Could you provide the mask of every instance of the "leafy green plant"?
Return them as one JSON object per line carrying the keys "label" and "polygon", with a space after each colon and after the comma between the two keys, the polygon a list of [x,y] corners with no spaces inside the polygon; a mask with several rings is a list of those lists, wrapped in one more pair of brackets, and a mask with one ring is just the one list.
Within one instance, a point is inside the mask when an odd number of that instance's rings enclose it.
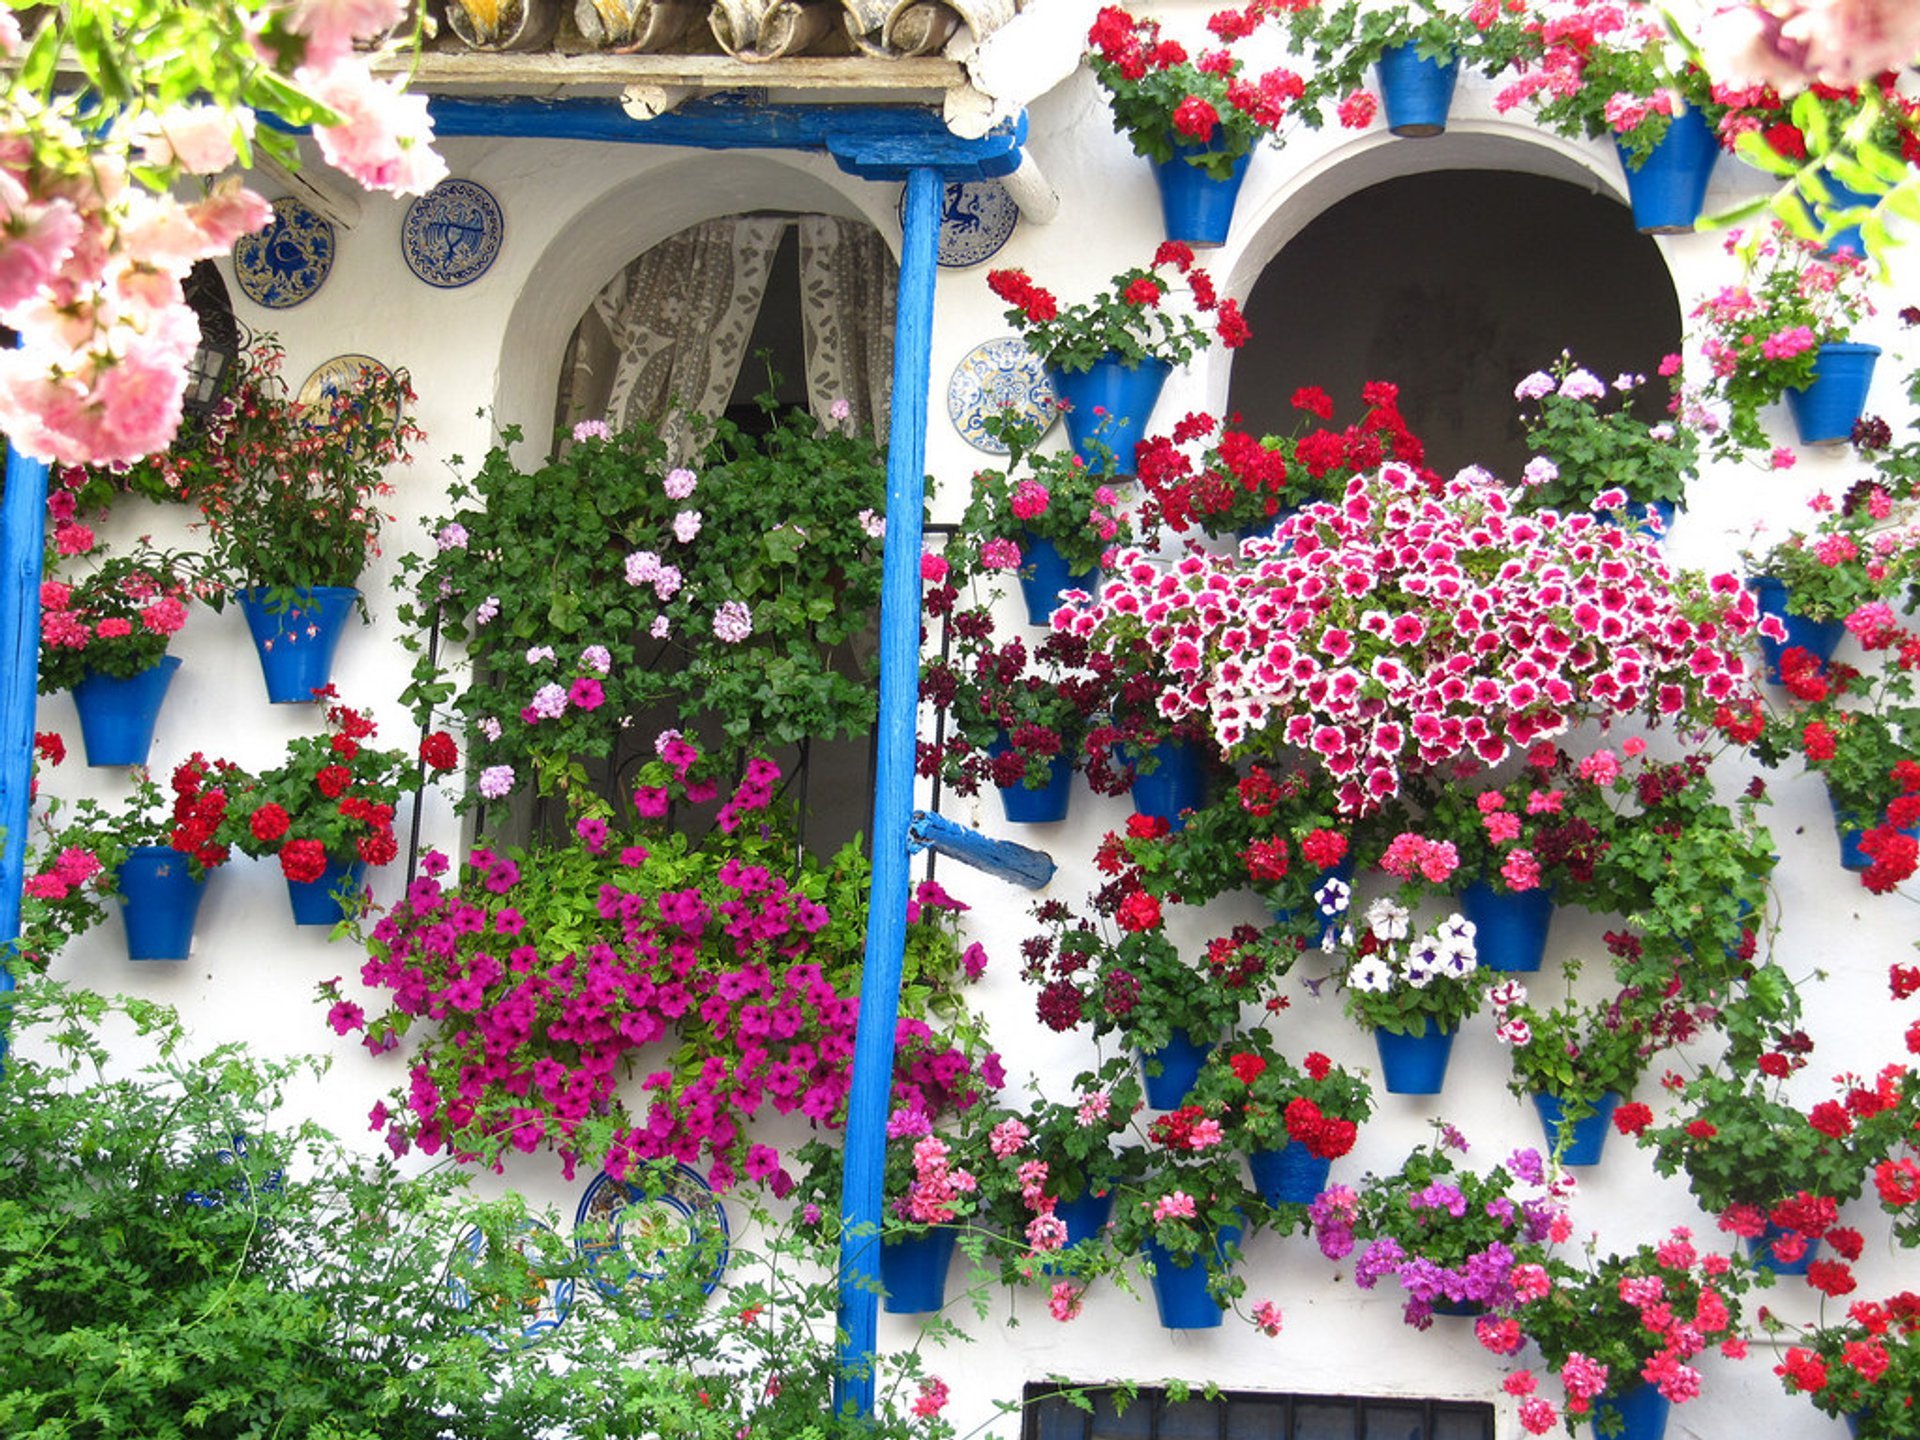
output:
{"label": "leafy green plant", "polygon": [[1533,372],[1518,383],[1514,395],[1523,405],[1521,425],[1534,456],[1524,471],[1517,498],[1522,509],[1587,510],[1599,496],[1617,491],[1636,512],[1651,502],[1683,504],[1688,481],[1697,476],[1699,440],[1692,426],[1669,418],[1650,423],[1633,410],[1646,377],[1632,374],[1619,375],[1610,386],[1577,364],[1568,352],[1562,352],[1550,370]]}
{"label": "leafy green plant", "polygon": [[1287,26],[1291,51],[1311,59],[1306,91],[1300,110],[1304,122],[1316,128],[1322,122],[1321,109],[1327,102],[1341,100],[1367,87],[1370,69],[1387,50],[1410,45],[1421,59],[1443,63],[1457,57],[1465,67],[1490,76],[1503,70],[1520,51],[1522,29],[1506,7],[1451,4],[1441,0],[1402,0],[1385,6],[1363,5],[1357,0],[1309,0],[1288,7]]}
{"label": "leafy green plant", "polygon": [[194,553],[159,550],[143,538],[129,553],[115,554],[96,544],[85,555],[96,563],[84,576],[73,572],[52,552],[40,590],[41,620],[38,685],[42,695],[65,690],[92,672],[123,679],[138,675],[158,664],[187,618],[187,605],[205,589],[206,569],[204,558]]}
{"label": "leafy green plant", "polygon": [[1582,968],[1577,956],[1562,960],[1567,995],[1560,1003],[1543,1009],[1526,1001],[1523,988],[1510,981],[1522,996],[1501,1006],[1503,1021],[1495,1033],[1508,1043],[1512,1076],[1509,1087],[1516,1096],[1548,1095],[1562,1102],[1569,1121],[1595,1113],[1596,1104],[1610,1091],[1625,1098],[1658,1051],[1712,1017],[1710,1009],[1692,1014],[1692,1024],[1671,1024],[1669,1011],[1691,1009],[1630,986],[1603,1001],[1583,1002],[1574,997],[1574,986]]}
{"label": "leafy green plant", "polygon": [[1181,366],[1212,342],[1192,313],[1162,304],[1174,289],[1173,271],[1182,275],[1198,310],[1215,312],[1214,331],[1225,347],[1236,348],[1250,337],[1236,300],[1218,298],[1208,272],[1195,264],[1192,249],[1182,241],[1161,242],[1149,267],[1135,266],[1113,277],[1107,289],[1091,299],[1062,308],[1055,296],[1018,268],[989,271],[988,284],[995,295],[1007,302],[1006,319],[1018,329],[1030,352],[1050,368],[1068,373],[1086,372],[1109,356],[1134,369],[1146,359]]}
{"label": "leafy green plant", "polygon": [[1337,1159],[1351,1151],[1359,1127],[1373,1111],[1373,1092],[1364,1074],[1333,1065],[1326,1055],[1310,1051],[1298,1066],[1281,1054],[1265,1029],[1256,1029],[1214,1050],[1189,1094],[1190,1100],[1221,1116],[1228,1139],[1243,1151],[1275,1149],[1297,1142],[1318,1159]]}

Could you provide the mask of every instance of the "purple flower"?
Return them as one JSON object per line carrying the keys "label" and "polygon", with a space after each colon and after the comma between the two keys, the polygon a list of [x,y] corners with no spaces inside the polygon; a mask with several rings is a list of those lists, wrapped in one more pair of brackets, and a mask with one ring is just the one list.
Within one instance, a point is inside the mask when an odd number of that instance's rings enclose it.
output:
{"label": "purple flower", "polygon": [[478,780],[478,789],[483,798],[498,799],[507,795],[514,787],[515,773],[511,765],[496,765],[484,769]]}
{"label": "purple flower", "polygon": [[734,599],[723,603],[715,613],[712,623],[713,634],[724,643],[736,644],[745,640],[752,633],[752,618],[750,608],[744,603]]}

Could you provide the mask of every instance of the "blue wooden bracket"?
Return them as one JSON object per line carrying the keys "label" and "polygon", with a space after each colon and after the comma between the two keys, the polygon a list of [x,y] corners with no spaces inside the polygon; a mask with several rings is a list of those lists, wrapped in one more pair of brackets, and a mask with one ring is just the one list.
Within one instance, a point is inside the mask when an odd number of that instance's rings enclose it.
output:
{"label": "blue wooden bracket", "polygon": [[914,853],[927,849],[1027,889],[1043,889],[1057,869],[1049,854],[1009,841],[992,839],[939,814],[916,810],[908,832]]}
{"label": "blue wooden bracket", "polygon": [[708,96],[651,119],[635,119],[613,98],[544,99],[527,97],[466,98],[440,95],[428,100],[437,135],[507,138],[549,138],[717,149],[803,150],[830,154],[842,169],[866,179],[901,181],[915,169],[934,170],[948,181],[1002,178],[1018,168],[1028,127],[1025,115],[1001,124],[976,140],[953,135],[930,109],[902,106],[773,105],[738,95]]}

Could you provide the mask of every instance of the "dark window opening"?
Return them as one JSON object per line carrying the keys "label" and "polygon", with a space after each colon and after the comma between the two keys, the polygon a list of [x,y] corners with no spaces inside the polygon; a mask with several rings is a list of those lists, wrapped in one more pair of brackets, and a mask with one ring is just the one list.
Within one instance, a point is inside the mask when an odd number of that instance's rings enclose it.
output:
{"label": "dark window opening", "polygon": [[1051,1385],[1028,1385],[1025,1391],[1023,1440],[1494,1440],[1494,1407],[1488,1403],[1431,1399],[1223,1392],[1212,1398],[1193,1396],[1176,1400],[1162,1390],[1141,1390],[1128,1401],[1119,1391],[1095,1389],[1083,1392],[1092,1408],[1081,1408]]}

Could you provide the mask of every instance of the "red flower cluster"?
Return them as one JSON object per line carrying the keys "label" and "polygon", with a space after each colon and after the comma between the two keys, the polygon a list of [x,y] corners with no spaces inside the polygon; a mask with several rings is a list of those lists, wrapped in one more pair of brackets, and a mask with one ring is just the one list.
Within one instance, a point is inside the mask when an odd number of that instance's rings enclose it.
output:
{"label": "red flower cluster", "polygon": [[1283,1117],[1290,1141],[1303,1145],[1316,1158],[1330,1160],[1339,1158],[1351,1152],[1357,1137],[1357,1125],[1352,1121],[1325,1115],[1316,1103],[1304,1097],[1297,1097],[1286,1106]]}
{"label": "red flower cluster", "polygon": [[995,295],[1023,312],[1028,319],[1037,323],[1045,323],[1058,317],[1058,305],[1056,298],[1049,292],[1035,283],[1023,269],[995,269],[988,274],[988,285]]}
{"label": "red flower cluster", "polygon": [[193,855],[203,867],[214,868],[229,859],[230,847],[217,838],[228,809],[228,792],[223,780],[235,767],[223,760],[208,762],[200,752],[194,752],[189,759],[177,765],[170,784],[175,796],[170,844],[174,850]]}

